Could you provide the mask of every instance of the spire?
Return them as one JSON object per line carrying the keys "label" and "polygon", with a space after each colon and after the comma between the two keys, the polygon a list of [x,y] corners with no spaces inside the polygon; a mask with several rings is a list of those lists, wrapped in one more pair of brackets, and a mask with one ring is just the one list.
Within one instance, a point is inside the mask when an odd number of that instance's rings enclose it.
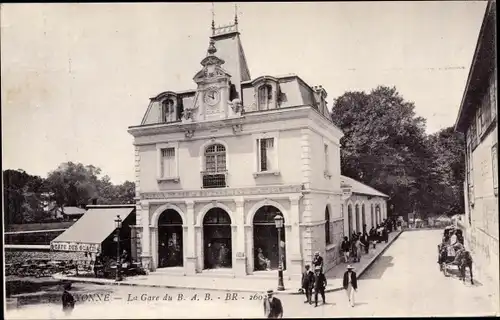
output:
{"label": "spire", "polygon": [[216,34],[215,33],[215,15],[214,6],[214,2],[212,2],[212,21],[211,25],[212,31],[212,35]]}
{"label": "spire", "polygon": [[234,24],[237,25],[238,25],[238,18],[237,9],[237,5],[235,2],[235,13]]}

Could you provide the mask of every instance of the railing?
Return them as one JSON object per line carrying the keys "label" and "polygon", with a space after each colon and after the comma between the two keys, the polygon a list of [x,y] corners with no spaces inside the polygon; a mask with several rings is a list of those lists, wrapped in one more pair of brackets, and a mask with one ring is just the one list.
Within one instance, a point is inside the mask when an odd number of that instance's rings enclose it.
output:
{"label": "railing", "polygon": [[227,187],[227,171],[212,172],[210,171],[202,171],[201,174],[202,184],[202,188],[223,188]]}

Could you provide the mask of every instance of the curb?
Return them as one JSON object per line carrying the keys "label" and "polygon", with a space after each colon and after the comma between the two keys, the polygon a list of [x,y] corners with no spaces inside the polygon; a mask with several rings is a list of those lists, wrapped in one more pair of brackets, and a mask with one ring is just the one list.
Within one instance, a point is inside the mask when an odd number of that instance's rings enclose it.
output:
{"label": "curb", "polygon": [[[221,288],[204,288],[192,286],[164,285],[150,284],[127,282],[118,282],[114,281],[104,282],[99,280],[89,279],[73,279],[69,277],[61,277],[53,275],[54,279],[65,281],[71,281],[77,283],[88,283],[102,285],[132,286],[147,287],[151,287],[173,289],[205,290],[218,291],[227,291],[229,289]],[[368,263],[358,274],[358,278],[361,278],[363,274],[377,259],[381,255],[389,248],[392,244],[405,230],[401,230],[384,248],[375,256]],[[304,294],[296,290],[289,290],[291,289],[283,291],[273,291],[277,295],[300,295]],[[234,292],[261,293],[266,290],[240,289],[232,289],[228,291]],[[343,290],[343,287],[327,288],[324,293],[340,291]]]}

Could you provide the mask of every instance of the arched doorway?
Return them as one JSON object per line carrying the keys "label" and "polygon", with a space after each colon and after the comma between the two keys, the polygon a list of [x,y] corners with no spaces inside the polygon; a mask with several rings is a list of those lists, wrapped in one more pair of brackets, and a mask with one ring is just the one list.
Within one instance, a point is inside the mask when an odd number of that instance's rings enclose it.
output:
{"label": "arched doorway", "polygon": [[371,204],[371,215],[370,213],[371,221],[371,227],[373,228],[375,227],[374,212],[373,204]]}
{"label": "arched doorway", "polygon": [[167,209],[159,215],[158,224],[158,268],[183,266],[183,234],[182,219],[179,213],[175,210],[171,209]]}
{"label": "arched doorway", "polygon": [[352,210],[352,205],[349,204],[348,207],[348,237],[351,238],[353,231],[353,227]]}
{"label": "arched doorway", "polygon": [[378,205],[376,205],[375,212],[376,217],[377,225],[381,223],[380,210],[380,206]]}
{"label": "arched doorway", "polygon": [[283,269],[286,269],[285,237],[285,231],[282,227],[280,243],[278,243],[278,231],[276,227],[274,219],[277,214],[284,218],[280,210],[273,206],[263,206],[257,210],[254,216],[253,221],[254,249],[254,269],[257,271],[266,269],[265,264],[260,262],[259,255],[260,251],[262,251],[262,258],[270,260],[270,269],[277,269],[279,265],[279,261],[278,257],[279,253],[279,249],[278,245],[282,245],[282,253]]}
{"label": "arched doorway", "polygon": [[361,231],[360,224],[360,217],[359,206],[357,203],[355,206],[355,211],[356,227],[356,232],[360,232]]}
{"label": "arched doorway", "polygon": [[204,269],[228,268],[232,268],[232,248],[231,225],[231,219],[227,212],[221,208],[216,207],[209,210],[205,215],[203,222],[204,250]]}
{"label": "arched doorway", "polygon": [[362,204],[361,210],[362,222],[362,232],[363,234],[367,232],[366,227],[367,229],[366,223],[365,206],[365,204]]}
{"label": "arched doorway", "polygon": [[328,245],[332,243],[330,227],[331,227],[330,215],[328,207],[328,205],[325,210],[325,243]]}

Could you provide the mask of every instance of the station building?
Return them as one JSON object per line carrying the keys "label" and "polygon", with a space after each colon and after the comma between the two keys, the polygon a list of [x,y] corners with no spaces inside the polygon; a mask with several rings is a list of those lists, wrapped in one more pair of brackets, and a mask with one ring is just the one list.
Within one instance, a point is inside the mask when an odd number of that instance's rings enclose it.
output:
{"label": "station building", "polygon": [[[278,247],[282,246],[284,274],[287,278],[299,277],[305,264],[310,263],[314,252],[319,250],[325,257],[325,268],[329,269],[338,262],[340,242],[344,234],[365,220],[365,209],[368,223],[386,218],[385,195],[340,174],[340,140],[344,134],[331,121],[326,101],[327,93],[322,86],[311,86],[296,75],[250,77],[236,18],[232,25],[217,28],[213,25],[206,56],[202,57],[200,71],[194,75],[195,89],[180,92],[166,91],[151,98],[140,125],[129,127],[128,131],[134,138],[137,206],[134,251],[148,268],[174,274],[192,275],[201,273],[222,274],[238,277],[265,272],[257,262],[257,254],[261,249],[273,269],[278,267]],[[277,214],[285,218],[280,240],[274,220]],[[344,219],[344,211],[354,219]]]}

